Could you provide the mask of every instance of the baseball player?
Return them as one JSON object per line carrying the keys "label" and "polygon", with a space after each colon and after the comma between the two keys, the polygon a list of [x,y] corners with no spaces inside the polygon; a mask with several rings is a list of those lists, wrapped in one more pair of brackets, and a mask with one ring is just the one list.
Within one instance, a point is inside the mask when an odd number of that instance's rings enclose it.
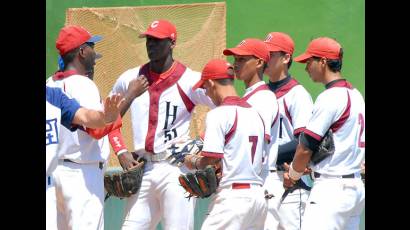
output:
{"label": "baseball player", "polygon": [[199,155],[187,155],[184,162],[191,169],[201,169],[209,165],[222,164],[222,174],[216,194],[212,195],[207,216],[201,229],[262,229],[267,211],[267,202],[264,197],[263,180],[259,175],[262,168],[262,162],[265,130],[264,123],[258,112],[248,103],[237,95],[233,84],[234,78],[233,68],[227,61],[215,59],[208,62],[202,72],[201,78],[192,90],[204,87],[207,94],[218,107],[207,113],[203,150]]}
{"label": "baseball player", "polygon": [[60,129],[60,124],[74,132],[77,128],[77,125],[81,125],[92,128],[101,128],[115,120],[119,114],[119,107],[118,103],[121,96],[117,95],[110,97],[105,100],[104,113],[95,110],[91,110],[81,107],[75,99],[70,99],[62,92],[60,88],[51,88],[46,85],[46,229],[57,229],[56,216],[55,190],[53,185],[51,187],[51,175],[57,165],[57,148],[59,143]]}
{"label": "baseball player", "polygon": [[[80,127],[77,131],[72,132],[63,126],[60,131],[60,141],[58,151],[59,163],[51,178],[50,184],[55,186],[57,201],[57,222],[59,228],[80,229],[103,229],[104,223],[103,211],[104,199],[104,189],[103,182],[104,166],[109,154],[108,138],[104,136],[112,129],[121,127],[121,116],[116,121],[103,129],[92,129]],[[92,80],[94,72],[95,58],[98,57],[94,49],[95,42],[101,41],[101,36],[93,36],[84,28],[77,26],[65,26],[60,32],[56,42],[56,47],[64,62],[64,71],[59,71],[47,80],[47,85],[61,88],[68,96],[77,100],[81,106],[89,109],[102,110],[102,106],[98,89]]]}
{"label": "baseball player", "polygon": [[317,148],[322,138],[330,128],[333,133],[334,145],[335,149],[334,153],[315,164],[310,164],[314,177],[314,183],[307,202],[302,223],[302,229],[359,229],[360,215],[365,205],[365,192],[364,185],[360,177],[360,165],[364,158],[365,138],[364,126],[365,122],[365,105],[364,100],[360,92],[341,76],[343,52],[341,45],[333,39],[325,37],[321,37],[311,41],[304,53],[293,60],[297,62],[306,63],[306,70],[313,81],[324,84],[326,88],[317,98],[314,104],[312,115],[301,135],[294,158],[289,168],[289,172],[284,174],[284,186],[291,187],[302,175],[304,170],[308,165],[312,157],[312,153],[317,154]]}
{"label": "baseball player", "polygon": [[[294,152],[295,153],[299,135],[305,126],[311,115],[313,106],[312,98],[305,88],[301,85],[288,73],[292,63],[292,57],[294,49],[294,42],[290,36],[281,32],[271,32],[266,37],[265,42],[270,53],[270,60],[264,74],[269,75],[269,81],[268,86],[276,95],[279,105],[279,131],[278,142],[279,146],[277,159],[272,160],[269,168],[270,172],[268,178],[265,183],[265,187],[274,195],[273,199],[269,201],[269,209],[267,218],[265,224],[265,229],[277,229],[278,222],[283,229],[300,229],[302,217],[309,193],[306,189],[297,189],[287,195],[278,210],[278,203],[284,191],[283,185],[283,164],[292,162]],[[301,178],[307,184],[307,174]]]}
{"label": "baseball player", "polygon": [[[128,198],[125,213],[125,218],[122,229],[154,229],[161,220],[164,229],[193,229],[194,205],[194,199],[187,200],[184,196],[184,189],[178,184],[178,178],[181,173],[187,172],[186,167],[179,167],[172,165],[167,161],[166,149],[176,138],[188,135],[192,109],[197,104],[204,104],[214,108],[212,101],[205,94],[203,90],[192,91],[192,87],[200,78],[200,73],[193,71],[181,63],[173,59],[172,51],[176,45],[177,34],[176,27],[170,22],[166,20],[154,20],[140,37],[146,37],[146,45],[149,62],[141,66],[128,70],[121,75],[113,87],[112,93],[122,93],[130,90],[131,83],[144,75],[149,82],[149,89],[138,98],[126,97],[125,108],[121,113],[125,113],[129,107],[131,112],[134,148],[138,155],[144,157],[147,161],[140,191]],[[115,143],[113,148],[117,153],[120,164],[125,170],[137,163],[125,146],[120,133],[116,134],[110,134],[111,143]]]}

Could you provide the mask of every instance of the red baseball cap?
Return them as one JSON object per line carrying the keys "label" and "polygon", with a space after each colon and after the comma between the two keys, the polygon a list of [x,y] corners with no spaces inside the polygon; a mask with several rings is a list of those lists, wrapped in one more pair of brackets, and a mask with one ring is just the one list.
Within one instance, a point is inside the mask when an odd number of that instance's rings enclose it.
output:
{"label": "red baseball cap", "polygon": [[161,39],[168,38],[173,39],[171,40],[176,41],[177,36],[176,27],[170,22],[166,20],[160,19],[161,20],[156,20],[152,22],[145,32],[139,35],[140,38],[144,38],[148,35],[157,38]]}
{"label": "red baseball cap", "polygon": [[91,42],[94,43],[99,41],[103,38],[102,37],[98,35],[92,36],[87,30],[82,27],[74,25],[70,25],[63,28],[62,28],[56,41],[56,47],[58,50],[60,55],[63,55],[76,48],[87,42]]}
{"label": "red baseball cap", "polygon": [[262,59],[266,62],[268,62],[270,58],[270,54],[268,50],[267,45],[262,41],[258,39],[251,38],[247,38],[249,39],[246,39],[241,42],[234,48],[224,49],[223,54],[227,56],[236,55],[252,55]]}
{"label": "red baseball cap", "polygon": [[193,87],[192,89],[193,91],[199,88],[203,88],[203,85],[206,80],[213,79],[234,79],[234,75],[233,66],[228,62],[224,60],[218,59],[211,59],[205,66],[202,71],[201,78]]}
{"label": "red baseball cap", "polygon": [[342,58],[340,54],[341,48],[342,48],[340,44],[333,39],[326,37],[320,37],[311,41],[308,46],[305,52],[294,59],[294,61],[302,63],[304,63],[310,58],[314,56],[316,57],[329,58],[327,59],[337,60]]}
{"label": "red baseball cap", "polygon": [[282,51],[292,55],[294,51],[294,43],[291,37],[287,34],[280,32],[273,32],[269,33],[264,41],[267,45],[268,49],[270,52],[277,51]]}

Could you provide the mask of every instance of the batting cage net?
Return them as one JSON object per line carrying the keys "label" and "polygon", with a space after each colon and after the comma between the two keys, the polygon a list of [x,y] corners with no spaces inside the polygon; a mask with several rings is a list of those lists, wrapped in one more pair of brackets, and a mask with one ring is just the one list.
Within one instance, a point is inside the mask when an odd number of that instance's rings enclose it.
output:
{"label": "batting cage net", "polygon": [[[94,80],[98,87],[103,98],[108,95],[117,78],[126,70],[143,64],[149,61],[146,50],[145,38],[138,38],[139,34],[145,31],[152,21],[159,19],[166,19],[172,22],[177,28],[177,37],[176,46],[173,52],[174,58],[194,70],[201,71],[206,62],[213,58],[226,59],[222,53],[226,46],[226,6],[224,2],[215,2],[213,3],[149,6],[135,7],[82,8],[68,8],[66,14],[66,25],[79,25],[85,28],[94,35],[103,35],[103,40],[95,44],[96,52],[102,54],[102,58],[97,60],[95,68]],[[194,111],[190,127],[190,135],[195,138],[204,128],[204,117],[209,108],[199,105]],[[128,150],[133,151],[132,132],[129,111],[123,118],[123,126],[122,131]],[[110,160],[108,166],[120,166],[111,148]]]}

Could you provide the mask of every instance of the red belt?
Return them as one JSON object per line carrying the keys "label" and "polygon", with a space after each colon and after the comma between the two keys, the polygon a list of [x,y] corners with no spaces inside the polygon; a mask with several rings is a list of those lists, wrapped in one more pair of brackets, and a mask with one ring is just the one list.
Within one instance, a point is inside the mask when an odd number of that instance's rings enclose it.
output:
{"label": "red belt", "polygon": [[248,189],[250,188],[250,184],[248,183],[233,183],[232,185],[232,189]]}

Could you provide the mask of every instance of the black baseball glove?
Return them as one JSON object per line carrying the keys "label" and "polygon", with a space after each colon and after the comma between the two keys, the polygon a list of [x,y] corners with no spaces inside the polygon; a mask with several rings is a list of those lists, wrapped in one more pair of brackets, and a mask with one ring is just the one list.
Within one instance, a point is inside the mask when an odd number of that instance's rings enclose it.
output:
{"label": "black baseball glove", "polygon": [[104,176],[104,186],[107,193],[105,200],[110,196],[115,196],[119,198],[125,198],[130,196],[138,192],[141,186],[142,179],[144,171],[146,161],[143,157],[138,159],[138,164],[131,168],[127,171],[118,172],[114,173],[106,173]]}
{"label": "black baseball glove", "polygon": [[216,192],[216,188],[218,187],[219,181],[217,174],[218,173],[214,166],[209,165],[203,170],[198,170],[193,173],[188,173],[185,175],[181,174],[178,179],[182,187],[189,193],[188,198],[193,196],[198,198],[207,198],[212,194]]}

